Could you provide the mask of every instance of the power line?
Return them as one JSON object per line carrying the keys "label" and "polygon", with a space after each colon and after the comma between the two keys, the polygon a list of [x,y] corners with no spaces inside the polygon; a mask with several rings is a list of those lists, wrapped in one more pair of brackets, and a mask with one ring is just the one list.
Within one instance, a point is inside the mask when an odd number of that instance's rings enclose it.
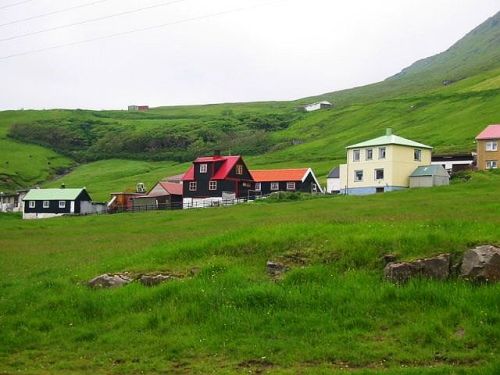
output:
{"label": "power line", "polygon": [[3,6],[0,7],[0,10],[16,6],[33,1],[34,0],[27,0],[19,2]]}
{"label": "power line", "polygon": [[30,36],[44,33],[48,32],[81,25],[100,21],[105,20],[110,18],[114,18],[132,14],[143,11],[153,9],[170,5],[177,3],[188,1],[189,0],[176,0],[168,2],[156,4],[149,6],[121,12],[109,15],[81,21],[69,24],[57,26],[50,28],[40,30],[23,34],[16,35],[9,37],[0,39],[0,42],[3,42],[23,38]]}
{"label": "power line", "polygon": [[[45,17],[66,12],[73,10],[91,6],[101,3],[106,2],[111,0],[97,0],[99,1],[95,1],[71,7],[61,9],[42,14],[29,17],[22,19],[15,20],[7,23],[0,24],[0,27],[2,27],[19,23],[31,20]],[[31,1],[33,0],[28,0]]]}
{"label": "power line", "polygon": [[268,3],[255,5],[253,6],[237,8],[229,10],[181,20],[157,25],[110,34],[99,37],[72,42],[52,46],[23,52],[0,57],[0,60],[4,60],[16,57],[23,56],[66,47],[71,46],[89,43],[93,42],[122,36],[171,26],[205,19],[244,11],[283,2],[287,0],[276,0]]}

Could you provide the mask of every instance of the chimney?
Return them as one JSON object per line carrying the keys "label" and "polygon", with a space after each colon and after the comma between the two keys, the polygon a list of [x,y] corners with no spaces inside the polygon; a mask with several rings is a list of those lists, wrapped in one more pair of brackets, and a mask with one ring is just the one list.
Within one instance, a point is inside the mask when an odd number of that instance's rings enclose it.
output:
{"label": "chimney", "polygon": [[386,136],[388,136],[392,135],[392,128],[386,128]]}

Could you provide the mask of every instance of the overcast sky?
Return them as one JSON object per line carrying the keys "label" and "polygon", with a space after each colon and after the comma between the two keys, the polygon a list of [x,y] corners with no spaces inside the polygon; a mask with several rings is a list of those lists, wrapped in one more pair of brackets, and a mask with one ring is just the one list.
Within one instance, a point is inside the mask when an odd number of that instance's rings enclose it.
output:
{"label": "overcast sky", "polygon": [[[209,0],[30,0],[0,0],[0,109],[37,108],[126,108],[127,104],[169,105],[266,100],[289,100],[376,82],[396,73],[416,60],[443,51],[500,9],[500,0]],[[85,23],[46,32],[38,31],[86,21]],[[106,38],[111,35],[145,28],[150,30]],[[92,42],[75,44],[59,48],[49,48],[104,37]],[[63,12],[57,11],[86,4],[90,5]],[[59,12],[48,16],[36,17],[50,12]],[[91,19],[113,16],[95,22]]]}

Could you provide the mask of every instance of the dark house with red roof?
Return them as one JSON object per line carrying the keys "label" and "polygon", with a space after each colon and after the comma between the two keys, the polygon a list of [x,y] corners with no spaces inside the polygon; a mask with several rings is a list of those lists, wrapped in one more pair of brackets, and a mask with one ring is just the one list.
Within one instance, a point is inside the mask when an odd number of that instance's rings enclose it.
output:
{"label": "dark house with red roof", "polygon": [[263,195],[267,195],[278,191],[305,192],[309,193],[322,192],[322,189],[313,172],[310,168],[301,168],[299,169],[285,169],[263,170],[251,170],[250,172],[254,181],[254,190],[261,193]]}
{"label": "dark house with red roof", "polygon": [[183,178],[183,196],[186,203],[192,202],[196,200],[210,199],[217,200],[236,198],[247,198],[253,187],[253,179],[246,165],[241,156],[227,156],[215,155],[207,157],[200,157],[196,159],[191,167],[185,174]]}

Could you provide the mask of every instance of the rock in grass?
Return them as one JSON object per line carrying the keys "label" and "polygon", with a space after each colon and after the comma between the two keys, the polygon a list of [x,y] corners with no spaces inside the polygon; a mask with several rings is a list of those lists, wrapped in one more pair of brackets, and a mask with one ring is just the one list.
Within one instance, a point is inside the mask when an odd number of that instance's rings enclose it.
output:
{"label": "rock in grass", "polygon": [[416,277],[423,277],[443,280],[448,278],[450,274],[451,258],[449,254],[441,254],[435,257],[421,259],[410,262],[400,262],[387,264],[384,269],[384,276],[389,280],[398,283],[405,283],[410,279]]}
{"label": "rock in grass", "polygon": [[139,280],[143,285],[148,286],[154,286],[164,282],[169,281],[174,279],[174,277],[170,275],[158,274],[156,275],[142,275]]}
{"label": "rock in grass", "polygon": [[484,282],[495,282],[500,281],[500,248],[490,245],[483,245],[467,251],[464,255],[461,267],[461,277],[475,281]]}
{"label": "rock in grass", "polygon": [[122,274],[111,275],[109,274],[104,274],[96,277],[92,279],[88,282],[88,286],[95,288],[111,288],[120,287],[125,285],[133,281],[129,276]]}
{"label": "rock in grass", "polygon": [[290,268],[283,263],[271,261],[267,261],[266,265],[267,271],[270,276],[277,277],[284,273],[285,272]]}

